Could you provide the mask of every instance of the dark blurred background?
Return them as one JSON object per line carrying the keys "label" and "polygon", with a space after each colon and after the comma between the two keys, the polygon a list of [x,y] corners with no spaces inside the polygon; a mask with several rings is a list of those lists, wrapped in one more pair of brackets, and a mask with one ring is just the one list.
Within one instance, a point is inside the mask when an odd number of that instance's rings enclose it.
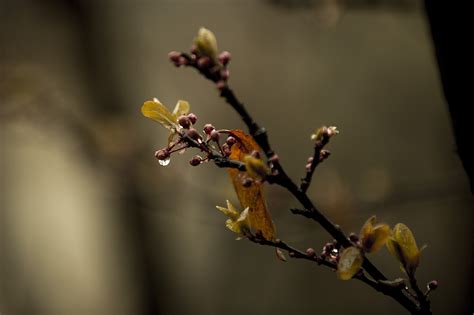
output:
{"label": "dark blurred background", "polygon": [[[357,230],[371,214],[392,225],[402,221],[413,230],[419,244],[427,244],[418,274],[420,284],[437,278],[441,287],[432,295],[433,314],[471,314],[473,266],[473,201],[465,171],[458,157],[448,107],[444,98],[424,2],[412,0],[312,0],[204,0],[120,1],[0,0],[0,118],[1,122],[0,315],[29,314],[249,314],[405,314],[399,305],[357,281],[339,282],[333,272],[296,259],[284,264],[276,259],[272,249],[240,241],[224,227],[225,219],[214,207],[236,199],[226,172],[209,165],[193,168],[187,164],[192,153],[174,157],[168,167],[160,167],[152,153],[166,143],[167,131],[139,114],[143,101],[156,97],[172,108],[178,99],[188,100],[199,118],[198,127],[209,121],[220,128],[244,128],[237,115],[219,98],[214,86],[190,69],[175,69],[166,58],[169,50],[187,50],[200,25],[215,31],[220,48],[233,52],[230,83],[257,120],[268,129],[273,145],[291,176],[297,179],[303,175],[305,162],[312,151],[309,135],[322,124],[337,125],[342,133],[328,146],[334,155],[317,170],[310,194],[325,212],[348,232]],[[287,211],[298,204],[283,189],[268,187],[268,202],[281,238],[298,247],[320,247],[330,238],[319,226]],[[398,265],[384,249],[372,257],[392,279],[401,275]]]}

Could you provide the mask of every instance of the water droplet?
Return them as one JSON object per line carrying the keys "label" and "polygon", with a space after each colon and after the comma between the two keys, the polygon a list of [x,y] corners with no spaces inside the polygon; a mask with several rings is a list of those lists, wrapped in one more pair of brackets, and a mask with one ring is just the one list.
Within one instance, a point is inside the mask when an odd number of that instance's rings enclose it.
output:
{"label": "water droplet", "polygon": [[159,160],[158,160],[160,165],[162,166],[166,166],[169,165],[170,161],[170,158],[165,158],[167,159]]}
{"label": "water droplet", "polygon": [[330,256],[332,259],[336,259],[339,253],[338,249],[335,248],[331,250]]}

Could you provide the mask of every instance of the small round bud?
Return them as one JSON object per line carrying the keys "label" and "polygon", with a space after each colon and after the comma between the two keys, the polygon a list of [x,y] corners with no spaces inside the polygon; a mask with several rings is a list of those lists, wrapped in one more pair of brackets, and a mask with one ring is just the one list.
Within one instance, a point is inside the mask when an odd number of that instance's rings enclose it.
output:
{"label": "small round bud", "polygon": [[179,63],[181,55],[182,54],[176,51],[171,51],[168,55],[168,56],[170,60],[171,61],[176,64]]}
{"label": "small round bud", "polygon": [[314,249],[313,248],[309,248],[306,250],[306,254],[311,257],[317,256],[316,255],[316,253]]}
{"label": "small round bud", "polygon": [[169,150],[165,149],[160,149],[155,152],[155,157],[160,160],[164,160],[170,157],[170,153]]}
{"label": "small round bud", "polygon": [[236,138],[232,136],[229,136],[226,140],[226,144],[230,145],[228,146],[230,147],[237,142]]}
{"label": "small round bud", "polygon": [[194,140],[198,140],[200,136],[199,135],[199,134],[196,129],[192,128],[191,128],[186,132],[187,136]]}
{"label": "small round bud", "polygon": [[222,69],[220,72],[221,79],[225,81],[227,81],[230,75],[230,73],[228,69]]}
{"label": "small round bud", "polygon": [[219,90],[223,90],[226,86],[226,82],[222,80],[220,80],[216,82],[216,86]]}
{"label": "small round bud", "polygon": [[332,243],[326,243],[323,248],[323,252],[330,253],[334,248],[334,244]]}
{"label": "small round bud", "polygon": [[437,280],[433,280],[431,281],[427,284],[427,288],[430,290],[436,290],[439,284]]}
{"label": "small round bud", "polygon": [[331,153],[329,152],[331,151],[325,150],[321,150],[320,155],[320,162],[321,162],[329,157]]}
{"label": "small round bud", "polygon": [[311,171],[311,167],[312,167],[311,163],[309,163],[305,165],[305,168],[307,172],[310,172]]}
{"label": "small round bud", "polygon": [[211,63],[211,59],[207,56],[202,56],[197,59],[197,65],[200,69],[204,69],[209,67]]}
{"label": "small round bud", "polygon": [[195,166],[197,166],[201,164],[202,163],[202,159],[199,155],[195,155],[195,157],[194,155],[190,161],[189,160],[190,165]]}
{"label": "small round bud", "polygon": [[214,130],[212,130],[210,134],[210,137],[213,141],[218,142],[220,137],[220,135],[218,131]]}
{"label": "small round bud", "polygon": [[210,135],[211,133],[215,128],[212,124],[205,124],[203,130],[205,134]]}
{"label": "small round bud", "polygon": [[293,251],[291,251],[288,253],[290,257],[295,257],[296,255],[297,254]]}
{"label": "small round bud", "polygon": [[349,240],[356,243],[357,241],[358,243],[359,237],[356,233],[355,233],[350,233],[349,238]]}
{"label": "small round bud", "polygon": [[253,182],[253,180],[252,179],[247,177],[246,179],[245,177],[242,181],[242,185],[247,188],[251,186]]}
{"label": "small round bud", "polygon": [[178,64],[181,65],[186,65],[188,64],[188,60],[184,57],[183,56],[179,57],[179,59]]}
{"label": "small round bud", "polygon": [[227,65],[229,62],[231,58],[231,56],[230,52],[226,51],[224,51],[220,53],[218,57],[219,62],[223,65]]}
{"label": "small round bud", "polygon": [[181,115],[180,117],[179,115],[178,121],[179,125],[186,129],[190,127],[191,123],[190,119],[186,116],[185,115]]}
{"label": "small round bud", "polygon": [[229,145],[226,143],[224,143],[221,148],[222,148],[223,153],[225,156],[229,156],[231,153],[231,151]]}
{"label": "small round bud", "polygon": [[313,160],[313,157],[309,157],[307,161],[307,164],[311,164]]}
{"label": "small round bud", "polygon": [[187,116],[193,125],[196,123],[198,118],[197,117],[194,113],[191,113],[187,115]]}

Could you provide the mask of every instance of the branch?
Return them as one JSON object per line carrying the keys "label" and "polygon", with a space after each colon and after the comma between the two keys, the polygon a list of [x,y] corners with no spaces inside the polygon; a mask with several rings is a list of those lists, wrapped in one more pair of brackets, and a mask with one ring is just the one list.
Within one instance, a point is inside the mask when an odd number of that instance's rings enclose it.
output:
{"label": "branch", "polygon": [[[329,139],[317,139],[314,156],[309,170],[302,182],[300,187],[288,176],[276,156],[269,142],[266,130],[257,124],[241,102],[237,98],[233,91],[227,84],[228,72],[224,63],[220,64],[215,63],[207,57],[205,64],[196,61],[196,55],[191,56],[187,54],[172,52],[170,58],[177,66],[184,65],[192,67],[209,80],[215,83],[220,91],[220,95],[239,115],[248,128],[251,135],[266,155],[267,159],[272,160],[272,175],[268,182],[280,185],[288,190],[300,203],[305,210],[295,212],[313,220],[320,224],[343,248],[354,246],[340,227],[329,220],[316,206],[306,194],[315,168],[320,162],[322,149]],[[370,280],[366,276],[358,275],[356,278],[394,299],[412,314],[432,314],[421,308],[413,301],[399,288],[388,289],[381,284],[388,279],[365,257],[362,267],[375,281]],[[260,240],[259,244],[272,246],[292,252],[296,258],[303,258],[307,259],[306,254],[290,247],[281,241],[277,243],[272,241]],[[238,166],[236,164],[223,161],[215,164]]]}

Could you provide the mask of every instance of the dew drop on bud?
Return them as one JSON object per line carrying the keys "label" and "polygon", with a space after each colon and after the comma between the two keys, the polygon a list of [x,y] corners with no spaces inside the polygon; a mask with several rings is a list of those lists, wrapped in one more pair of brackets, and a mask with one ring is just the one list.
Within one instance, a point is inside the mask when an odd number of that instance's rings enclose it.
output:
{"label": "dew drop on bud", "polygon": [[169,156],[168,158],[158,160],[158,161],[161,166],[165,166],[169,165],[170,161],[170,160]]}
{"label": "dew drop on bud", "polygon": [[335,249],[332,249],[330,253],[330,257],[333,259],[336,259],[339,253],[338,249],[334,248]]}

